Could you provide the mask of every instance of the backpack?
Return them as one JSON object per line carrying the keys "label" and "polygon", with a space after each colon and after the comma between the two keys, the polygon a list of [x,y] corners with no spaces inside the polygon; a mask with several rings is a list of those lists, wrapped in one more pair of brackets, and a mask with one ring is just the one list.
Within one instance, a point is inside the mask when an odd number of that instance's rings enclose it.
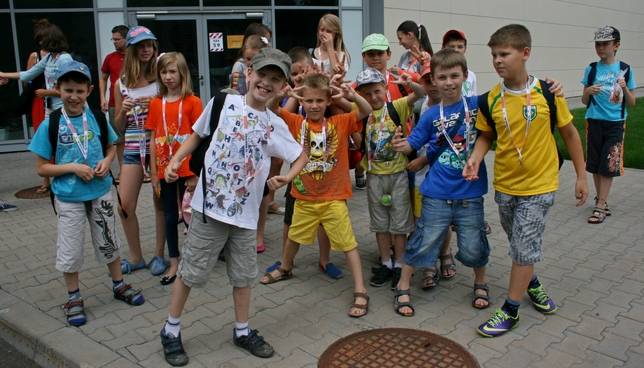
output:
{"label": "backpack", "polygon": [[[555,130],[557,123],[557,111],[554,94],[549,91],[551,84],[539,79],[540,88],[549,108],[550,128],[553,135],[555,134]],[[496,126],[492,118],[488,102],[489,91],[488,91],[478,97],[478,109],[485,118],[492,130],[495,136],[497,135]],[[558,165],[559,170],[563,164],[563,157],[557,145]]]}
{"label": "backpack", "polygon": [[[57,149],[60,120],[62,113],[60,108],[51,113],[49,117],[48,135],[50,144],[52,148],[52,160],[54,160]],[[91,113],[94,117],[99,127],[100,141],[104,158],[109,144],[108,139],[108,123],[103,112],[94,109],[90,109]],[[112,184],[116,189],[118,204],[125,219],[127,216],[121,205],[121,201],[116,182],[112,173],[109,169],[109,174],[112,179]],[[54,195],[52,191],[50,191],[50,198],[54,212],[57,216],[57,212],[55,208]]]}
{"label": "backpack", "polygon": [[201,181],[203,198],[202,219],[206,224],[205,211],[206,187],[206,176],[204,163],[206,153],[210,145],[214,133],[218,126],[220,115],[224,107],[227,94],[220,92],[216,92],[212,99],[212,105],[209,120],[209,135],[201,140],[197,148],[192,152],[189,163],[189,167],[191,171],[199,176]]}
{"label": "backpack", "polygon": [[[391,119],[394,123],[396,127],[400,127],[404,128],[401,121],[400,117],[393,103],[394,102],[387,102],[386,105],[387,109],[387,113]],[[368,117],[364,117],[362,121],[363,123],[361,135],[362,135],[362,140],[359,151],[364,155],[366,152],[366,129],[368,122]],[[418,152],[414,151],[407,156],[410,161],[417,158],[417,153]]]}
{"label": "backpack", "polygon": [[[596,79],[597,69],[597,62],[593,62],[589,64],[590,68],[588,78],[587,85],[592,85]],[[630,81],[631,71],[630,66],[624,62],[620,61],[620,70],[626,71],[624,77],[626,82]],[[625,114],[626,103],[626,99],[624,98],[622,99],[621,114],[621,119],[624,120]],[[587,106],[588,108],[594,101],[594,96],[590,94]]]}

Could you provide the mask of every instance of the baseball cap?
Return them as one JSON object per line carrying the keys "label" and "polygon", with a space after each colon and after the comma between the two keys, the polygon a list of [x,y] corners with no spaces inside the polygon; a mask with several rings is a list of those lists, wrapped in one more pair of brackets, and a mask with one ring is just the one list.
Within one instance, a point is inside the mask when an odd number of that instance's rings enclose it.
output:
{"label": "baseball cap", "polygon": [[365,37],[362,44],[362,53],[372,50],[387,51],[390,47],[389,43],[386,37],[382,34],[377,33],[373,33]]}
{"label": "baseball cap", "polygon": [[385,84],[385,79],[380,72],[373,68],[366,68],[357,75],[356,80],[356,88],[358,88],[365,85],[377,83],[381,83]]}
{"label": "baseball cap", "polygon": [[613,41],[620,41],[620,32],[615,28],[611,26],[606,25],[599,28],[594,34],[594,42]]}
{"label": "baseball cap", "polygon": [[456,39],[461,39],[467,42],[467,40],[463,31],[454,29],[451,29],[444,34],[442,43],[442,47],[445,47],[445,44],[449,41],[447,40]]}
{"label": "baseball cap", "polygon": [[91,76],[89,68],[81,62],[74,60],[63,64],[59,67],[59,71],[57,76],[57,80],[63,76],[70,73],[79,73],[86,77],[91,84]]}
{"label": "baseball cap", "polygon": [[127,34],[126,39],[127,47],[138,43],[144,40],[158,40],[155,36],[147,27],[141,26],[135,26],[130,29]]}
{"label": "baseball cap", "polygon": [[262,48],[253,58],[251,62],[251,67],[255,70],[259,70],[267,66],[273,65],[278,67],[282,71],[284,75],[288,78],[290,72],[291,64],[291,60],[289,56],[280,50],[273,48]]}

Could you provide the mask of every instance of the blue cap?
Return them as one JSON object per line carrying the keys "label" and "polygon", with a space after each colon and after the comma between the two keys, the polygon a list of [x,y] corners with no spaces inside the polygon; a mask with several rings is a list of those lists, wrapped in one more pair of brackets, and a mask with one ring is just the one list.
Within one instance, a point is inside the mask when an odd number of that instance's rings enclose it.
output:
{"label": "blue cap", "polygon": [[79,73],[85,76],[89,80],[90,84],[92,80],[89,68],[81,62],[74,60],[65,63],[60,66],[58,71],[57,80],[63,76],[69,73]]}
{"label": "blue cap", "polygon": [[135,26],[130,29],[127,34],[126,39],[127,47],[138,43],[144,40],[157,40],[153,33],[146,27],[142,26]]}

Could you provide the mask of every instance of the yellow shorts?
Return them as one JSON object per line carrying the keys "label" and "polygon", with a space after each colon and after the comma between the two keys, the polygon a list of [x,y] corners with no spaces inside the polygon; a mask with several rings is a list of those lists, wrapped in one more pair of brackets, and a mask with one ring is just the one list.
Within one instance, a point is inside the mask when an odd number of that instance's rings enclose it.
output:
{"label": "yellow shorts", "polygon": [[415,218],[418,219],[420,218],[422,206],[423,196],[421,192],[419,187],[414,187],[412,191],[412,207],[413,213]]}
{"label": "yellow shorts", "polygon": [[349,211],[345,200],[326,201],[320,202],[305,201],[297,199],[295,203],[292,223],[290,227],[288,236],[290,240],[300,244],[313,244],[317,235],[317,229],[321,223],[330,241],[331,247],[334,250],[346,252],[355,249],[357,245],[349,215]]}

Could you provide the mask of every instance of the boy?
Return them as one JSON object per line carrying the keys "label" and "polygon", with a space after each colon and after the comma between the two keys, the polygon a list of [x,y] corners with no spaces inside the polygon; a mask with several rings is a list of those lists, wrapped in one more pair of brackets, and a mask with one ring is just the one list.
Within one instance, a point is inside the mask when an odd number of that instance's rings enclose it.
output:
{"label": "boy", "polygon": [[[103,120],[104,128],[99,124],[98,120],[85,105],[93,88],[88,66],[76,61],[72,61],[61,66],[55,87],[63,103],[63,107],[53,112],[45,119],[33,138],[29,148],[36,155],[37,171],[40,176],[53,177],[51,188],[58,214],[58,227],[56,269],[63,273],[68,293],[68,300],[63,307],[68,323],[73,326],[80,326],[86,323],[83,300],[79,290],[79,272],[83,263],[84,230],[85,220],[89,221],[93,246],[97,262],[107,265],[113,284],[114,297],[131,305],[141,305],[145,301],[140,289],[136,290],[124,282],[121,271],[119,253],[120,243],[117,235],[115,213],[111,190],[112,179],[109,169],[114,158],[116,135],[112,128]],[[50,124],[57,124],[58,130],[52,134]],[[49,141],[54,133],[56,141]]]}
{"label": "boy", "polygon": [[[463,176],[468,180],[476,180],[481,162],[495,140],[496,146],[494,173],[495,200],[499,207],[501,224],[509,239],[509,252],[512,262],[508,296],[503,306],[486,322],[479,326],[478,332],[485,337],[499,336],[511,330],[519,321],[518,312],[521,300],[526,290],[536,310],[545,314],[555,313],[557,307],[534,273],[534,264],[543,259],[542,244],[547,212],[554,202],[555,193],[558,187],[558,161],[556,145],[551,127],[549,107],[538,80],[527,73],[526,64],[531,54],[531,37],[528,29],[521,25],[511,24],[501,28],[492,35],[488,43],[491,50],[494,68],[503,81],[487,94],[487,101],[480,99],[476,126],[481,132],[476,142],[474,150],[463,171]],[[572,117],[563,96],[556,96],[556,124],[571,156],[577,176],[575,191],[578,207],[584,203],[588,193],[580,138],[572,123]],[[487,121],[481,111],[482,103],[487,103],[493,121]]]}
{"label": "boy", "polygon": [[465,265],[475,270],[473,307],[479,309],[488,308],[488,287],[485,280],[485,267],[488,261],[489,247],[484,228],[484,215],[483,196],[487,191],[487,178],[485,165],[480,165],[478,173],[482,180],[467,182],[461,175],[467,155],[472,151],[477,132],[474,126],[476,122],[477,98],[462,96],[462,87],[468,71],[465,57],[453,49],[443,49],[432,56],[432,79],[441,94],[441,102],[431,108],[421,118],[409,137],[403,139],[401,129],[397,129],[394,150],[408,154],[419,149],[429,142],[428,157],[431,163],[429,172],[422,184],[423,206],[416,230],[410,238],[405,251],[405,264],[396,291],[394,302],[395,311],[402,316],[414,316],[414,309],[410,302],[410,283],[415,267],[433,268],[436,262],[445,237],[450,233],[450,225],[456,225],[459,250],[455,257]]}
{"label": "boy", "polygon": [[[406,170],[408,160],[406,156],[393,150],[392,141],[395,131],[412,115],[415,102],[424,95],[424,91],[420,85],[411,81],[411,76],[403,75],[400,80],[396,79],[396,83],[404,84],[414,90],[411,94],[388,103],[386,96],[386,83],[382,73],[372,68],[368,68],[358,74],[356,81],[358,93],[368,101],[373,111],[369,116],[365,125],[363,138],[365,154],[361,163],[367,172],[367,187],[370,218],[370,230],[376,233],[381,265],[372,269],[373,274],[370,280],[370,285],[376,287],[384,286],[389,281],[393,289],[399,280],[402,265],[400,262],[404,253],[407,236],[414,228],[408,177]],[[395,260],[391,260],[391,247],[393,243]]]}
{"label": "boy", "polygon": [[[205,171],[199,181],[192,200],[193,218],[185,244],[170,302],[168,318],[160,333],[166,361],[171,365],[180,366],[188,363],[188,357],[182,346],[180,330],[180,317],[192,287],[203,285],[221,250],[224,251],[228,276],[233,289],[235,324],[233,335],[234,344],[261,358],[268,358],[274,354],[273,348],[259,335],[257,330],[251,330],[248,325],[251,287],[257,276],[257,259],[255,237],[259,208],[265,184],[274,190],[288,183],[304,166],[306,159],[300,146],[292,138],[282,120],[266,108],[266,104],[285,86],[291,63],[285,53],[275,49],[263,48],[253,59],[247,73],[249,89],[245,96],[227,95],[218,125],[204,159]],[[166,170],[166,180],[170,182],[177,179],[177,170],[182,160],[196,148],[202,138],[209,135],[209,122],[212,106],[212,99],[193,127],[194,132],[172,158]],[[278,157],[294,164],[285,176],[275,176],[267,181],[271,157]]]}
{"label": "boy", "polygon": [[582,100],[587,106],[585,117],[587,121],[587,157],[586,170],[593,175],[593,179],[596,191],[595,206],[591,215],[588,219],[588,223],[595,224],[602,223],[611,213],[607,201],[614,177],[623,175],[623,146],[625,123],[627,116],[626,106],[633,107],[637,101],[632,91],[636,86],[632,68],[616,58],[617,51],[620,46],[620,33],[615,27],[605,26],[598,29],[594,37],[596,52],[600,59],[586,67],[582,81],[584,86]]}
{"label": "boy", "polygon": [[[443,37],[442,48],[448,48],[453,49],[465,55],[467,48],[467,40],[464,33],[459,30],[453,29],[446,32]],[[473,96],[477,96],[477,80],[476,75],[472,71],[468,69],[467,78],[463,83],[462,92],[463,96],[468,97]]]}
{"label": "boy", "polygon": [[350,317],[359,318],[367,314],[369,301],[363,279],[360,257],[352,228],[346,201],[352,194],[348,166],[348,147],[350,134],[361,129],[361,119],[372,111],[368,103],[346,84],[342,86],[342,91],[333,98],[343,97],[358,104],[358,111],[331,116],[325,119],[325,112],[331,103],[331,89],[329,78],[322,74],[313,74],[305,77],[300,95],[296,95],[306,113],[306,117],[280,109],[279,114],[286,122],[293,136],[300,142],[309,158],[309,162],[293,182],[291,193],[296,200],[287,244],[283,251],[280,267],[264,275],[260,282],[265,285],[292,278],[293,260],[299,249],[300,244],[311,244],[314,240],[320,224],[324,227],[330,241],[332,249],[344,251],[354,282],[354,302],[349,312]]}

